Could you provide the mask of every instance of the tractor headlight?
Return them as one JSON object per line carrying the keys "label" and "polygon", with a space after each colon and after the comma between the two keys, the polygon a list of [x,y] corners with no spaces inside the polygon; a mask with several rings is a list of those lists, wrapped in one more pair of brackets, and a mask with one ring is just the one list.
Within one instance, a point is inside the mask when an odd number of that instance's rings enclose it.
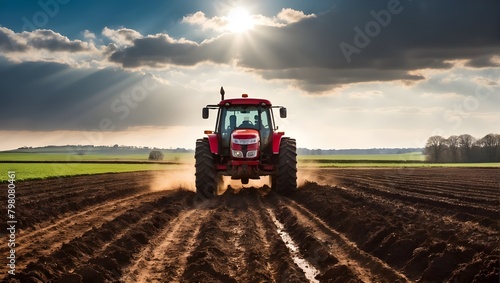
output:
{"label": "tractor headlight", "polygon": [[244,145],[254,144],[257,143],[257,138],[253,138],[249,139],[233,139],[233,143],[235,144]]}
{"label": "tractor headlight", "polygon": [[238,150],[231,150],[232,154],[233,157],[238,158],[242,158],[244,157],[242,151]]}
{"label": "tractor headlight", "polygon": [[246,157],[249,158],[255,158],[257,156],[257,152],[259,151],[255,150],[250,150],[249,152],[248,150]]}

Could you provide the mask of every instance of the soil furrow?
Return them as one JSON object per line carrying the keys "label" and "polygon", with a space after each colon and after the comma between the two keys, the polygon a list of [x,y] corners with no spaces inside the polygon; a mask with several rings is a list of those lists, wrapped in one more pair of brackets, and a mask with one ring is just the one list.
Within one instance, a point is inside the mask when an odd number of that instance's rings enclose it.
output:
{"label": "soil furrow", "polygon": [[[498,262],[498,255],[499,249],[494,245],[499,243],[498,233],[488,228],[476,228],[479,223],[468,223],[456,215],[453,221],[449,221],[445,216],[455,215],[462,212],[446,208],[419,203],[410,203],[402,196],[394,194],[388,195],[373,194],[375,190],[368,189],[360,191],[357,185],[344,189],[322,186],[307,182],[303,189],[291,197],[335,230],[340,232],[362,249],[368,253],[379,258],[394,269],[404,273],[411,280],[430,280],[433,276],[441,281],[451,278],[452,273],[462,274],[463,266],[470,266],[466,263],[475,260],[481,262]],[[486,272],[488,278],[499,271],[493,268],[478,264],[470,273],[479,274],[489,269],[492,273]],[[485,227],[493,227],[489,224]]]}
{"label": "soil furrow", "polygon": [[330,227],[308,210],[293,201],[273,199],[273,206],[277,212],[278,216],[292,236],[296,239],[303,252],[322,272],[317,278],[325,279],[336,273],[340,269],[344,269],[344,272],[348,274],[347,280],[354,279],[364,282],[373,282],[387,280],[393,282],[407,282],[408,278],[379,259],[359,249],[356,245],[343,235]]}
{"label": "soil furrow", "polygon": [[125,282],[178,282],[186,264],[187,258],[192,251],[202,223],[211,212],[206,209],[191,209],[182,212],[164,228],[164,230],[144,248],[141,252],[134,256],[134,261],[124,274],[120,281]]}
{"label": "soil furrow", "polygon": [[[500,243],[498,216],[500,212],[499,170],[475,168],[359,169],[328,169],[304,170],[301,174],[330,186],[307,182],[288,197],[278,195],[267,187],[230,190],[215,198],[202,200],[190,191],[174,190],[176,174],[139,172],[82,176],[15,183],[20,192],[15,204],[19,222],[16,228],[16,276],[9,275],[5,271],[1,282],[235,282],[387,282],[497,282],[499,277]],[[0,249],[4,259],[2,265],[7,266],[8,247],[6,243]],[[0,203],[7,203],[6,194],[0,194]],[[6,229],[4,220],[0,225],[2,232]]]}
{"label": "soil furrow", "polygon": [[[45,281],[77,277],[87,282],[99,282],[101,278],[114,279],[118,276],[119,266],[125,264],[130,260],[131,256],[139,246],[147,244],[148,238],[155,230],[158,221],[166,222],[168,217],[186,202],[186,193],[167,191],[159,195],[153,200],[141,203],[132,208],[122,205],[122,214],[110,221],[105,223],[99,227],[95,226],[79,237],[74,237],[68,242],[63,244],[53,252],[45,256],[36,257],[36,262],[30,263],[20,275],[15,277],[22,282],[30,282],[38,280]],[[174,208],[166,207],[172,204]],[[151,230],[146,232],[143,230]]]}
{"label": "soil furrow", "polygon": [[[137,197],[142,197],[145,203],[152,201],[160,196],[158,193],[152,193],[148,195],[137,195],[96,206],[78,213],[59,220],[54,223],[45,226],[41,225],[43,228],[26,233],[20,233],[20,237],[17,239],[19,244],[18,249],[20,263],[17,268],[22,270],[30,263],[39,258],[50,254],[72,239],[80,236],[95,227],[98,227],[107,222],[124,213],[123,207],[133,207]],[[42,249],[38,248],[41,246],[48,248]]]}
{"label": "soil furrow", "polygon": [[188,263],[183,275],[183,280],[190,282],[210,282],[214,281],[231,282],[307,282],[304,274],[294,263],[287,248],[281,240],[268,216],[263,217],[263,208],[259,193],[255,190],[245,190],[237,194],[229,190],[213,202],[217,203],[216,208],[210,218],[202,224],[198,236],[198,245],[188,258]]}

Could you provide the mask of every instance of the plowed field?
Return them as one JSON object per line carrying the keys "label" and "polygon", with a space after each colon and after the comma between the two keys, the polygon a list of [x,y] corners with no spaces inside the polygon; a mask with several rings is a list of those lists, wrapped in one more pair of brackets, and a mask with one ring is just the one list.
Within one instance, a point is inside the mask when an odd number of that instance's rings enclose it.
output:
{"label": "plowed field", "polygon": [[[21,182],[17,183],[16,275],[9,275],[7,265],[8,248],[6,239],[0,249],[3,258],[1,279],[5,282],[416,282],[498,282],[499,262],[500,170],[474,168],[413,169],[341,169],[301,170],[300,174],[312,182],[304,182],[297,192],[287,197],[270,192],[268,186],[246,189],[229,189],[221,196],[211,199],[197,198],[194,192],[165,185],[150,189],[154,173],[142,172],[96,175]],[[5,205],[8,199],[2,194],[0,201]],[[2,232],[5,238],[6,224],[2,223]],[[176,178],[170,173],[164,178]]]}

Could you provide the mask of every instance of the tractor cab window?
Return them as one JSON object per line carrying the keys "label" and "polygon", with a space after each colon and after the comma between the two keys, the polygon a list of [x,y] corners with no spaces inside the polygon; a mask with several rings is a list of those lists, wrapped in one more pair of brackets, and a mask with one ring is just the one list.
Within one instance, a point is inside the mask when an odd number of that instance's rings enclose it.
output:
{"label": "tractor cab window", "polygon": [[228,148],[232,131],[239,129],[254,129],[259,131],[261,135],[261,141],[267,144],[264,139],[268,140],[271,130],[271,119],[269,112],[269,108],[265,108],[257,105],[252,105],[248,106],[235,106],[225,107],[221,109],[220,116],[219,132],[221,133],[223,147]]}

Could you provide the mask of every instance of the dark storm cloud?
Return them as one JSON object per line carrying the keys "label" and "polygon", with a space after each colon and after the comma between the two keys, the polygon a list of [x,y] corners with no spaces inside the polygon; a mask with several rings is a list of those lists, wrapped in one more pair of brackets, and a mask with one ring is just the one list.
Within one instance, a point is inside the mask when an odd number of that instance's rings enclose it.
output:
{"label": "dark storm cloud", "polygon": [[451,60],[464,59],[469,61],[469,66],[474,67],[499,66],[490,59],[500,55],[500,18],[496,15],[500,8],[499,1],[466,2],[461,1],[357,1],[343,1],[328,13],[275,31],[271,28],[253,34],[255,43],[246,45],[254,47],[242,49],[240,65],[255,69],[269,79],[278,78],[295,80],[297,85],[304,90],[321,92],[340,85],[358,82],[404,80],[419,80],[425,77],[411,75],[411,71],[428,68],[441,69],[452,68]]}
{"label": "dark storm cloud", "polygon": [[2,111],[0,111],[0,130],[35,130],[40,131],[63,130],[123,130],[129,127],[138,126],[161,126],[178,125],[181,121],[190,124],[182,118],[187,110],[182,103],[175,104],[171,101],[181,101],[185,90],[177,87],[165,86],[157,82],[150,76],[110,69],[94,70],[74,69],[66,65],[54,63],[40,62],[28,62],[17,64],[12,64],[0,59],[0,98],[2,102]]}
{"label": "dark storm cloud", "polygon": [[30,32],[15,33],[8,28],[0,27],[0,51],[7,52],[27,52],[31,49],[43,49],[52,52],[64,51],[65,52],[78,52],[91,50],[91,45],[85,42],[78,40],[71,41],[66,37],[60,34],[50,30],[37,30]]}
{"label": "dark storm cloud", "polygon": [[224,35],[214,40],[198,44],[194,42],[184,41],[177,41],[164,34],[159,35],[143,38],[135,39],[132,46],[114,52],[109,58],[110,61],[122,64],[125,67],[131,68],[143,66],[156,67],[162,67],[170,64],[184,66],[192,66],[198,63],[203,62],[228,63],[234,52],[228,51],[227,44],[229,35]]}
{"label": "dark storm cloud", "polygon": [[120,63],[125,67],[129,67],[148,66],[153,67],[162,66],[166,64],[183,65],[193,65],[202,59],[197,56],[193,56],[197,47],[197,43],[184,43],[176,42],[166,35],[163,34],[156,37],[152,37],[137,39],[134,40],[133,45],[124,49],[114,52],[110,57],[110,61]]}
{"label": "dark storm cloud", "polygon": [[[126,67],[177,65],[190,66],[202,62],[228,63],[233,59],[237,59],[238,65],[251,69],[267,78],[294,79],[304,89],[327,89],[343,84],[367,81],[415,80],[423,77],[409,75],[410,71],[426,68],[452,68],[451,60],[468,60],[468,66],[477,67],[500,66],[492,58],[500,55],[500,16],[500,1],[437,1],[431,0],[417,1],[389,0],[385,1],[341,1],[329,12],[281,28],[261,26],[243,36],[230,34],[199,44],[174,42],[165,37],[136,39],[133,45],[120,50],[111,55],[110,60]],[[319,79],[321,87],[315,85]]]}
{"label": "dark storm cloud", "polygon": [[275,70],[262,70],[258,72],[266,79],[290,79],[296,81],[295,85],[300,88],[309,92],[322,92],[330,90],[333,85],[339,85],[370,81],[391,81],[396,80],[415,81],[425,79],[422,76],[409,74],[395,70],[382,70],[374,71],[367,69],[342,69],[310,68],[293,68],[295,69]]}
{"label": "dark storm cloud", "polygon": [[491,56],[478,56],[478,57],[471,59],[466,65],[470,67],[478,68],[489,67],[496,67],[500,66],[500,64],[493,61]]}

